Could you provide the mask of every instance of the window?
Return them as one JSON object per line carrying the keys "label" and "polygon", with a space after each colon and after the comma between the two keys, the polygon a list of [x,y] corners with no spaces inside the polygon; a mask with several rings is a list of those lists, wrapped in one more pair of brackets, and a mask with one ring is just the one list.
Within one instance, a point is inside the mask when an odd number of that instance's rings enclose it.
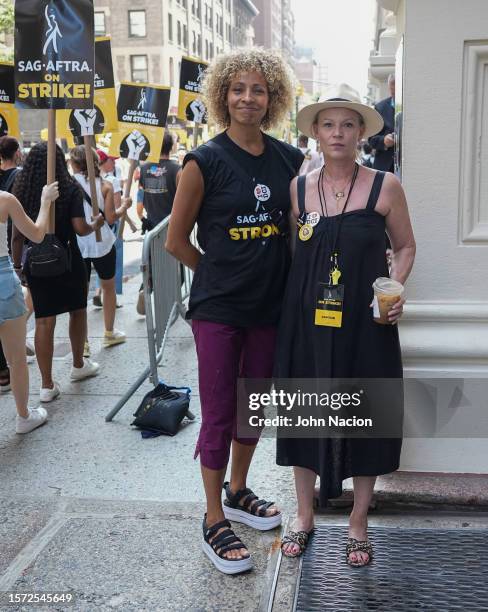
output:
{"label": "window", "polygon": [[177,41],[178,45],[181,45],[182,40],[181,31],[181,23],[178,19],[177,26]]}
{"label": "window", "polygon": [[205,40],[205,59],[208,60],[209,58],[209,41],[207,40]]}
{"label": "window", "polygon": [[210,42],[210,58],[213,59],[214,55],[214,47],[212,42]]}
{"label": "window", "polygon": [[146,37],[146,10],[129,10],[129,37]]}
{"label": "window", "polygon": [[131,80],[135,82],[146,82],[149,80],[148,75],[148,59],[147,55],[130,55],[131,71]]}
{"label": "window", "polygon": [[231,25],[232,24],[228,23],[226,25],[226,38],[229,43],[231,42]]}
{"label": "window", "polygon": [[230,13],[231,7],[231,0],[226,0],[226,7],[227,11],[229,11]]}
{"label": "window", "polygon": [[106,32],[105,17],[105,12],[94,12],[94,26],[95,36],[105,36]]}
{"label": "window", "polygon": [[198,34],[197,41],[197,47],[198,57],[201,57],[202,51],[202,43],[201,36],[202,35]]}
{"label": "window", "polygon": [[192,51],[194,55],[196,54],[197,50],[197,39],[195,31],[192,31]]}
{"label": "window", "polygon": [[172,57],[170,57],[169,60],[169,64],[170,82],[170,86],[173,87],[174,85],[174,61]]}
{"label": "window", "polygon": [[170,41],[173,41],[173,25],[172,14],[170,13],[168,13],[168,37]]}
{"label": "window", "polygon": [[183,25],[183,45],[186,49],[188,46],[188,37],[187,26],[185,25]]}

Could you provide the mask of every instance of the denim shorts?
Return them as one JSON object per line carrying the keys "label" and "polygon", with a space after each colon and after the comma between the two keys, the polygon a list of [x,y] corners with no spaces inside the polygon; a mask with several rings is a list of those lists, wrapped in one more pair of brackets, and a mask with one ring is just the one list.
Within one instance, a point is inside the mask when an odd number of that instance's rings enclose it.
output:
{"label": "denim shorts", "polygon": [[24,315],[27,311],[20,282],[14,270],[8,257],[0,257],[0,326],[6,321],[18,318]]}

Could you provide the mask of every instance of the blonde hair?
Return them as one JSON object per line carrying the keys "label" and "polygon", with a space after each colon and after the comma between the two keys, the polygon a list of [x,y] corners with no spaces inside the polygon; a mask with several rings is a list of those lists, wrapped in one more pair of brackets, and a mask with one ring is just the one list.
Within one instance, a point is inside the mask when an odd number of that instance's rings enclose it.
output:
{"label": "blonde hair", "polygon": [[293,78],[290,68],[277,52],[263,49],[240,49],[216,57],[206,70],[203,85],[203,93],[209,116],[209,119],[224,129],[230,126],[230,117],[227,106],[227,95],[232,79],[244,72],[257,72],[261,73],[267,84],[269,99],[268,108],[262,123],[263,130],[278,126],[284,119],[292,106],[294,97],[294,85]]}

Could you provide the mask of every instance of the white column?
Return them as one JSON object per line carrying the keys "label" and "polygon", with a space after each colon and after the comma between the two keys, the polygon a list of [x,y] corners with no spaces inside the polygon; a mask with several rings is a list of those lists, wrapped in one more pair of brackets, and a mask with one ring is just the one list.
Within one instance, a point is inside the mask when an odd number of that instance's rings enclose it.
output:
{"label": "white column", "polygon": [[[415,266],[407,287],[408,306],[400,330],[406,375],[414,376],[451,377],[488,377],[488,14],[488,2],[484,0],[406,0],[405,5],[405,71],[403,109],[403,182],[406,190],[418,248]],[[460,439],[405,441],[402,469],[488,473],[488,444],[485,438],[467,440]]]}

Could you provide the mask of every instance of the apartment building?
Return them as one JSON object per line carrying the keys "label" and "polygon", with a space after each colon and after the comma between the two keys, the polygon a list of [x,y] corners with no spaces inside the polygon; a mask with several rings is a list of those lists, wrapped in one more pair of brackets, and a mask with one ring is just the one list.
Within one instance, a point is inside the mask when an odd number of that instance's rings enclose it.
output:
{"label": "apartment building", "polygon": [[156,2],[144,0],[95,0],[95,30],[97,35],[111,35],[115,74],[118,81],[137,81],[168,85],[173,88],[169,112],[174,113],[177,102],[177,90],[182,55],[192,56],[208,61],[220,53],[226,52],[236,46],[245,46],[253,43],[252,21],[259,12],[250,0],[165,0]]}
{"label": "apartment building", "polygon": [[291,6],[290,0],[253,0],[259,12],[254,22],[255,38],[256,44],[265,48],[280,49],[288,60],[291,60],[294,48],[294,37],[295,21]]}

